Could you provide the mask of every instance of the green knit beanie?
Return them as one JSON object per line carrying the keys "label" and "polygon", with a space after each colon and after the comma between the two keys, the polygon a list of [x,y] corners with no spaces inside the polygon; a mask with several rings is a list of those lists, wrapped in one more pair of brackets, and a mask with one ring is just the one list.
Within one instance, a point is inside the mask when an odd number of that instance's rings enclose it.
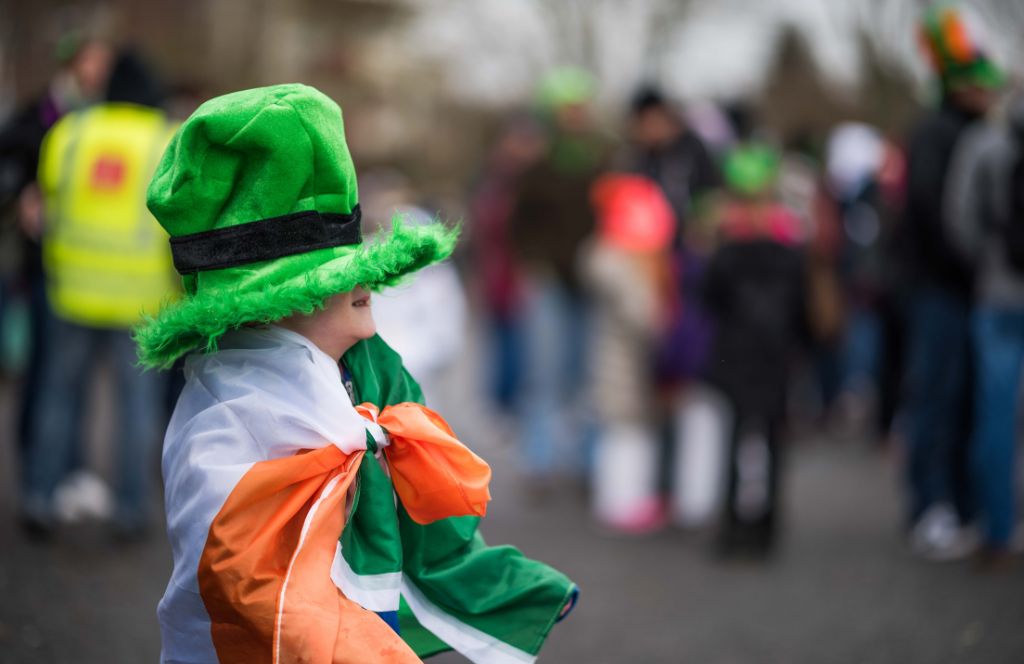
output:
{"label": "green knit beanie", "polygon": [[355,169],[345,139],[340,107],[322,93],[306,85],[288,84],[237,92],[207,101],[181,126],[161,159],[148,190],[148,207],[170,235],[175,265],[183,277],[185,296],[144,319],[135,332],[141,363],[151,367],[166,367],[192,349],[215,350],[218,339],[227,331],[244,325],[269,323],[295,313],[312,313],[330,296],[361,286],[375,289],[395,283],[405,275],[449,256],[458,233],[439,224],[415,227],[395,223],[390,231],[363,245]]}
{"label": "green knit beanie", "polygon": [[770,147],[762,144],[753,143],[739,146],[730,151],[724,161],[723,170],[726,183],[734,192],[746,196],[753,196],[763,193],[773,185],[777,177],[780,165],[779,154]]}
{"label": "green knit beanie", "polygon": [[593,98],[596,88],[595,78],[587,71],[576,67],[566,66],[556,68],[549,71],[543,76],[538,86],[537,99],[540,108],[545,111],[551,111],[563,106],[588,102]]}

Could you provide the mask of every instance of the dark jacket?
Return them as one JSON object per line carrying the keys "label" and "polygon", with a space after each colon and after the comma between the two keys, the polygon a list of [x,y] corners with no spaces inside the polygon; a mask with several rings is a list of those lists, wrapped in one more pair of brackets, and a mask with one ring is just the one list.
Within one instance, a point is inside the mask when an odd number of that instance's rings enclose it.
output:
{"label": "dark jacket", "polygon": [[1023,222],[1017,216],[1012,198],[1021,184],[1015,180],[1019,162],[1024,158],[1024,97],[1016,97],[1011,105],[1004,125],[988,125],[979,123],[966,132],[959,142],[951,165],[949,181],[944,202],[944,217],[947,233],[963,260],[976,266],[975,294],[978,301],[986,305],[1018,310],[1024,307],[1024,272],[1012,265],[1008,253],[1008,240],[1006,230],[1010,225]]}
{"label": "dark jacket", "polygon": [[675,213],[681,230],[690,216],[695,198],[721,185],[718,169],[706,147],[696,133],[686,130],[674,141],[662,149],[633,149],[626,154],[623,163],[625,169],[649,177],[661,186]]}
{"label": "dark jacket", "polygon": [[943,201],[948,182],[947,177],[955,148],[964,131],[979,119],[976,115],[969,114],[947,104],[925,115],[912,131],[907,152],[908,185],[902,241],[902,250],[911,275],[918,283],[937,286],[958,295],[969,298],[972,288],[972,269],[950,242],[943,219]]}
{"label": "dark jacket", "polygon": [[[36,180],[42,142],[47,132],[63,114],[51,93],[46,92],[24,106],[0,128],[0,212],[11,210],[24,189]],[[22,234],[18,241],[21,245],[20,252],[20,270],[22,279],[30,284],[42,279],[42,260],[39,242]]]}
{"label": "dark jacket", "polygon": [[577,269],[578,252],[585,239],[592,233],[595,223],[590,201],[590,187],[604,165],[607,150],[602,138],[596,135],[556,136],[547,156],[528,170],[520,180],[516,202],[508,222],[509,239],[516,257],[528,270],[550,272],[573,294],[580,291]]}
{"label": "dark jacket", "polygon": [[753,239],[723,243],[714,253],[705,276],[704,288],[705,302],[715,324],[715,333],[707,379],[723,390],[741,413],[769,417],[781,416],[784,408],[789,366],[794,352],[807,336],[806,313],[806,285],[803,256],[798,249],[769,239]]}
{"label": "dark jacket", "polygon": [[5,206],[13,202],[25,187],[36,179],[41,144],[46,133],[62,114],[52,96],[48,93],[36,98],[17,111],[0,129],[0,206]]}

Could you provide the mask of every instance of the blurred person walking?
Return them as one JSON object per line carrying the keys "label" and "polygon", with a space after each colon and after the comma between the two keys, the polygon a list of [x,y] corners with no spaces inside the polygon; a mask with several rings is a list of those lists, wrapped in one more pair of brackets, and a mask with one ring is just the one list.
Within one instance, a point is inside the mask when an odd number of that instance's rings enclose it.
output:
{"label": "blurred person walking", "polygon": [[710,327],[701,305],[701,281],[710,251],[702,212],[708,209],[721,184],[719,169],[699,136],[686,125],[680,112],[655,88],[643,88],[633,99],[629,129],[630,143],[621,160],[624,170],[641,174],[657,183],[669,201],[677,221],[673,247],[674,269],[677,281],[675,314],[658,343],[657,369],[659,383],[674,389],[685,386],[702,373],[710,341]]}
{"label": "blurred person walking", "polygon": [[39,402],[35,413],[22,500],[22,523],[30,534],[47,536],[54,525],[54,493],[78,441],[82,407],[96,359],[109,352],[118,388],[118,439],[115,447],[117,476],[115,523],[118,535],[131,538],[141,535],[147,526],[152,454],[160,430],[160,375],[139,369],[129,328],[140,320],[142,310],[152,313],[177,289],[166,236],[144,206],[145,187],[174,129],[157,107],[160,100],[156,83],[135,55],[127,52],[118,59],[110,79],[106,103],[65,116],[46,136],[40,157],[39,180],[45,203],[45,223],[42,242],[47,298],[55,316],[43,351]]}
{"label": "blurred person walking", "polygon": [[[110,48],[104,41],[77,33],[68,33],[59,40],[54,55],[59,67],[45,90],[18,110],[0,130],[0,164],[2,168],[0,203],[7,205],[14,200],[39,194],[31,191],[37,176],[41,145],[46,132],[65,114],[82,108],[101,100],[107,84],[112,56]],[[31,215],[20,220],[30,236],[38,239],[39,215]],[[23,200],[21,206],[36,208],[36,205]]]}
{"label": "blurred person walking", "polygon": [[[4,284],[4,313],[11,297],[22,297],[27,301],[29,328],[25,373],[21,386],[17,428],[22,480],[26,463],[26,453],[33,437],[32,428],[40,395],[41,369],[53,315],[46,297],[40,241],[43,221],[43,206],[36,180],[39,167],[41,145],[47,132],[67,113],[84,108],[100,100],[107,85],[112,55],[109,45],[100,39],[73,32],[62,36],[55,49],[55,58],[59,67],[45,90],[22,107],[0,130],[0,209],[13,207],[20,234],[20,259],[14,284]],[[69,470],[78,466],[79,462],[73,458],[69,461]]]}
{"label": "blurred person walking", "polygon": [[[670,294],[674,302],[662,303],[663,315],[669,317],[661,322],[650,351],[660,398],[667,401],[672,420],[671,433],[674,440],[672,491],[674,516],[681,524],[696,525],[710,514],[716,492],[716,483],[706,481],[717,465],[713,435],[706,425],[713,422],[706,416],[714,406],[715,396],[695,382],[702,374],[710,348],[711,326],[701,301],[701,282],[710,251],[702,224],[705,210],[720,186],[719,169],[700,136],[687,122],[681,112],[655,87],[643,87],[632,99],[628,128],[629,144],[618,161],[624,170],[642,175],[657,183],[670,203],[676,223],[670,251],[670,271],[674,285]],[[712,111],[705,108],[705,118]]]}
{"label": "blurred person walking", "polygon": [[884,369],[892,350],[886,345],[891,277],[888,258],[893,224],[893,210],[884,196],[881,179],[883,166],[887,157],[887,146],[880,132],[871,126],[858,123],[842,123],[829,134],[826,163],[827,189],[836,208],[838,231],[837,269],[846,311],[840,351],[840,380],[836,414],[842,426],[875,434],[877,427],[872,424],[881,421]]}
{"label": "blurred person walking", "polygon": [[555,468],[581,473],[589,428],[583,402],[582,380],[587,339],[587,304],[576,273],[580,247],[595,225],[588,195],[592,184],[605,163],[608,149],[604,138],[594,129],[589,106],[596,85],[589,73],[573,68],[559,68],[548,73],[540,85],[539,100],[549,131],[546,154],[523,174],[509,223],[509,236],[522,278],[524,373],[520,404],[523,465],[535,495],[543,494]]}
{"label": "blurred person walking", "polygon": [[644,87],[633,97],[630,113],[628,133],[630,140],[628,148],[620,160],[622,170],[641,174],[655,181],[663,190],[671,205],[678,223],[675,245],[680,247],[684,241],[683,232],[687,222],[697,211],[701,198],[720,187],[720,176],[718,168],[700,137],[686,125],[681,113],[665,98],[660,90],[654,87]]}
{"label": "blurred person walking", "polygon": [[[431,408],[440,409],[436,399],[446,396],[442,384],[445,372],[454,365],[463,351],[466,336],[467,306],[465,290],[454,264],[446,262],[425,267],[401,283],[381,290],[374,298],[374,318],[380,336],[403,357],[404,366],[423,389],[431,394]],[[365,214],[364,231],[368,234],[389,231],[395,222],[412,227],[428,226],[439,218],[418,205],[418,193],[406,175],[395,169],[368,170],[360,181],[361,208]]]}
{"label": "blurred person walking", "polygon": [[659,499],[658,484],[662,447],[659,440],[658,402],[653,375],[653,355],[658,336],[663,332],[675,303],[670,250],[677,223],[669,203],[657,184],[641,175],[609,174],[596,181],[592,196],[597,216],[597,232],[581,254],[581,273],[592,296],[594,320],[588,368],[599,425],[595,446],[592,488],[594,514],[599,523],[618,532],[641,533],[660,527],[665,517]]}
{"label": "blurred person walking", "polygon": [[730,192],[720,211],[720,243],[710,261],[704,283],[706,304],[716,326],[708,380],[725,394],[734,415],[729,458],[724,517],[718,543],[721,555],[748,554],[762,556],[772,552],[778,527],[781,486],[781,434],[792,355],[807,337],[805,257],[800,247],[801,225],[795,214],[777,201],[774,191],[779,161],[776,152],[762,145],[749,144],[737,148],[725,158],[724,173]]}
{"label": "blurred person walking", "polygon": [[971,453],[973,483],[983,529],[982,565],[1000,567],[1009,560],[1016,517],[1017,425],[1021,370],[1024,365],[1024,95],[1019,94],[1011,101],[1005,126],[978,126],[964,135],[954,155],[946,197],[947,209],[946,221],[951,239],[964,258],[978,267],[971,327],[976,374],[974,390],[975,414]]}
{"label": "blurred person walking", "polygon": [[1003,76],[984,52],[974,24],[952,6],[939,6],[928,11],[921,26],[922,41],[941,86],[940,106],[924,115],[913,129],[908,145],[907,162],[908,187],[902,240],[911,277],[907,348],[907,425],[910,541],[914,552],[932,559],[957,558],[967,553],[970,545],[961,528],[974,516],[967,479],[967,451],[970,427],[970,363],[969,324],[973,278],[972,267],[953,246],[943,222],[943,199],[950,183],[949,168],[954,150],[966,130],[982,121],[993,103]]}
{"label": "blurred person walking", "polygon": [[510,238],[509,226],[520,178],[544,154],[545,140],[542,128],[536,120],[527,116],[512,117],[502,128],[482,170],[480,180],[474,185],[470,207],[470,226],[468,231],[475,285],[482,303],[489,328],[489,341],[487,369],[490,373],[487,378],[493,402],[505,413],[514,413],[521,395],[523,351],[522,312],[523,307],[521,278]]}

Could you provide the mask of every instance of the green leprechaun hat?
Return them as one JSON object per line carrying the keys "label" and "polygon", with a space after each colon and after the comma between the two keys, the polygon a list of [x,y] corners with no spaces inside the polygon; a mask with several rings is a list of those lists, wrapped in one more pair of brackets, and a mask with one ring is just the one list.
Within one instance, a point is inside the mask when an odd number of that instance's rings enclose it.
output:
{"label": "green leprechaun hat", "polygon": [[980,23],[968,12],[949,3],[940,3],[926,10],[919,29],[919,38],[930,64],[939,77],[944,88],[951,90],[970,85],[993,89],[1002,87],[1006,81],[1006,75],[990,58],[983,48],[984,37]]}
{"label": "green leprechaun hat", "polygon": [[394,284],[403,276],[448,257],[454,248],[458,232],[438,223],[414,227],[395,222],[390,233],[380,233],[372,242],[362,243],[355,169],[345,140],[341,110],[331,99],[312,87],[290,84],[236,92],[207,101],[180,127],[163,156],[148,189],[147,206],[169,234],[175,266],[183,276],[184,297],[165,305],[156,316],[146,316],[134,332],[142,365],[164,368],[194,349],[213,350],[225,331],[249,324],[265,324],[295,313],[312,313],[329,297],[360,286],[375,289]]}

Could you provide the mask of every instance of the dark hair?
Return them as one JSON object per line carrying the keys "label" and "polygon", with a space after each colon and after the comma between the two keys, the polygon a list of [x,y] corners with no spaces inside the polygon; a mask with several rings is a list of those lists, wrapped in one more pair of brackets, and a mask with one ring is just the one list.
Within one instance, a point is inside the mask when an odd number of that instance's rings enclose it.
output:
{"label": "dark hair", "polygon": [[633,96],[630,106],[632,115],[639,115],[649,110],[658,108],[667,109],[669,105],[660,89],[652,85],[644,85]]}
{"label": "dark hair", "polygon": [[110,102],[127,102],[152,107],[159,107],[163,98],[162,86],[141,58],[133,50],[124,50],[119,55],[111,73],[107,88],[106,100]]}
{"label": "dark hair", "polygon": [[736,137],[742,141],[748,140],[753,136],[756,126],[756,112],[751,102],[743,99],[737,99],[728,103],[725,108],[726,114],[735,133]]}

